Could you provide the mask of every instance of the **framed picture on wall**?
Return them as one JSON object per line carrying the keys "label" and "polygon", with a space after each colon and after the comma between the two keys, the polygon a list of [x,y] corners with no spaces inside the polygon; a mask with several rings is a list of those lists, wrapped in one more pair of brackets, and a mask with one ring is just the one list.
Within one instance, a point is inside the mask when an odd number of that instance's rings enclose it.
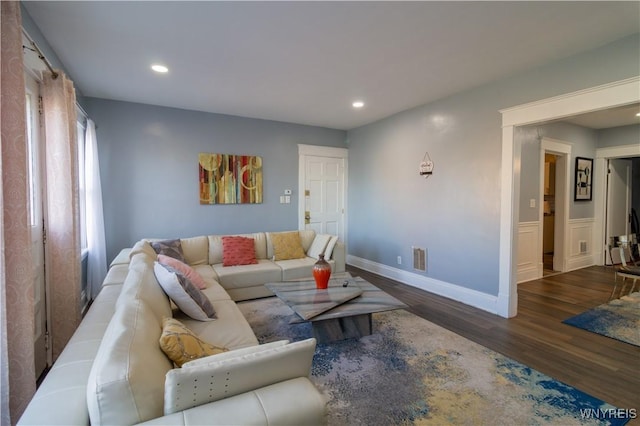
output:
{"label": "framed picture on wall", "polygon": [[593,167],[593,159],[581,157],[576,157],[575,174],[575,184],[574,201],[592,201],[592,189]]}

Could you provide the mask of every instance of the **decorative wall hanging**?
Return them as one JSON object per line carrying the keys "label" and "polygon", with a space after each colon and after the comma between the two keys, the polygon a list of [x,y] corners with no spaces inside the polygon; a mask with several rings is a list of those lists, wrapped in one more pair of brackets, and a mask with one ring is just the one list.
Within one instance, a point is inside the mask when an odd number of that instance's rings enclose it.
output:
{"label": "decorative wall hanging", "polygon": [[419,166],[419,172],[420,176],[424,176],[426,180],[433,172],[433,169],[434,165],[427,151],[425,154]]}
{"label": "decorative wall hanging", "polygon": [[199,153],[199,192],[200,204],[251,204],[262,203],[262,185],[263,181],[262,172],[262,158],[258,156],[206,153]]}
{"label": "decorative wall hanging", "polygon": [[593,159],[580,157],[576,157],[575,176],[575,186],[574,201],[592,201],[592,187],[593,165]]}

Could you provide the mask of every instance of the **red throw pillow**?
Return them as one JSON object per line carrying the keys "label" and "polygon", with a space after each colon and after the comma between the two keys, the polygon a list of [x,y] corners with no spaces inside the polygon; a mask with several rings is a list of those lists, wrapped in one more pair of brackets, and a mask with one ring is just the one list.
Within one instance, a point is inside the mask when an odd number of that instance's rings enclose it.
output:
{"label": "red throw pillow", "polygon": [[236,236],[227,236],[222,237],[223,247],[223,266],[231,266],[255,264],[258,263],[255,256],[255,252],[254,239],[252,238]]}

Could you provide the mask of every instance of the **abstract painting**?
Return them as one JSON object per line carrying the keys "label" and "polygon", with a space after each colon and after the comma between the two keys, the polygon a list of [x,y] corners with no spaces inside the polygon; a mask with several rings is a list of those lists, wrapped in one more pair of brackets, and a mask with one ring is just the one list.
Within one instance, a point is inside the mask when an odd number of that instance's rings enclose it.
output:
{"label": "abstract painting", "polygon": [[575,180],[575,184],[574,201],[592,201],[592,187],[593,165],[593,159],[580,157],[576,157]]}
{"label": "abstract painting", "polygon": [[199,192],[200,204],[253,204],[262,203],[262,158],[258,156],[208,153],[199,153]]}

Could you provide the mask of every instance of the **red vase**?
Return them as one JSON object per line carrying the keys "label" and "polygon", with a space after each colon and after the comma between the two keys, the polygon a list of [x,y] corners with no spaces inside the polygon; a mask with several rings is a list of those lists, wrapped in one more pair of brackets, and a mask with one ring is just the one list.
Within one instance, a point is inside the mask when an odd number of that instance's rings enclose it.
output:
{"label": "red vase", "polygon": [[313,274],[316,284],[317,289],[328,289],[328,282],[330,278],[331,272],[331,267],[329,263],[324,260],[324,254],[319,254],[319,260],[313,265]]}

